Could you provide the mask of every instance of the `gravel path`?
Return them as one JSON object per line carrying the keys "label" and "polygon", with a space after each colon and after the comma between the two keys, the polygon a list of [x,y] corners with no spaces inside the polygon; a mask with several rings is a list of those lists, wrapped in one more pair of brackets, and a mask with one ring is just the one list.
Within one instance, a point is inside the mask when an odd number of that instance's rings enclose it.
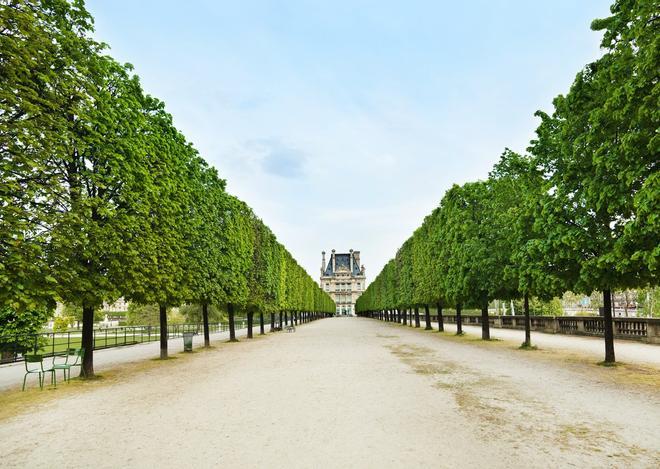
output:
{"label": "gravel path", "polygon": [[559,357],[554,361],[541,353],[517,351],[503,342],[484,343],[363,319],[325,319],[299,327],[295,334],[279,333],[236,344],[218,344],[215,348],[161,363],[156,361],[124,366],[111,377],[98,383],[72,384],[70,390],[43,392],[44,399],[33,411],[0,421],[0,451],[3,467],[193,467],[567,467],[660,467],[660,390],[655,369],[604,368]]}

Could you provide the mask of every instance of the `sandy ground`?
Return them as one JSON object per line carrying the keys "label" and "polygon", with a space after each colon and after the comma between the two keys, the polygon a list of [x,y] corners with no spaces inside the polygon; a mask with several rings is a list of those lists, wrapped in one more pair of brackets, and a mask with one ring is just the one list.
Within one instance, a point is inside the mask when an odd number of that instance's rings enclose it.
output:
{"label": "sandy ground", "polygon": [[[516,350],[504,342],[485,343],[363,319],[325,319],[299,327],[295,334],[279,333],[236,344],[219,344],[212,349],[165,362],[149,361],[140,365],[125,365],[111,378],[68,389],[31,393],[43,397],[32,411],[0,420],[0,453],[5,467],[308,467],[660,467],[660,388],[657,369],[605,368],[559,356],[551,361],[546,354]],[[7,392],[0,399],[12,399]]]}

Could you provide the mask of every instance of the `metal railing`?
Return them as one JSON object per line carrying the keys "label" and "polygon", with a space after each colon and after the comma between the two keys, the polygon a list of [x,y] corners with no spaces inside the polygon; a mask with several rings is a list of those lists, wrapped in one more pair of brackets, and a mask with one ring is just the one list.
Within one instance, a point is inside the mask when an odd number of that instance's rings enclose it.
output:
{"label": "metal railing", "polygon": [[[0,364],[22,361],[25,354],[38,353],[48,357],[66,353],[68,348],[80,348],[82,343],[82,330],[71,330],[66,332],[47,332],[34,334],[12,335],[0,336]],[[160,340],[160,326],[141,325],[143,326],[125,326],[94,329],[94,350],[133,345]],[[168,326],[168,339],[182,337],[183,333],[190,332],[203,334],[203,324],[175,324]],[[210,334],[226,332],[229,328],[227,323],[214,323],[209,325]],[[243,329],[247,327],[247,320],[243,318],[235,318],[235,329]]]}
{"label": "metal railing", "polygon": [[[573,335],[581,335],[602,336],[604,332],[604,318],[596,316],[563,316],[559,317],[549,316],[530,316],[531,330],[549,333],[555,333]],[[628,318],[614,317],[613,323],[615,338],[635,340],[651,343],[660,344],[660,318]],[[488,317],[490,325],[497,328],[524,329],[524,316],[520,315],[512,316],[491,316]],[[481,325],[481,316],[462,316],[462,322],[466,325]],[[456,323],[456,314],[445,314],[443,318],[446,323]],[[432,315],[432,320],[437,321],[437,315]]]}

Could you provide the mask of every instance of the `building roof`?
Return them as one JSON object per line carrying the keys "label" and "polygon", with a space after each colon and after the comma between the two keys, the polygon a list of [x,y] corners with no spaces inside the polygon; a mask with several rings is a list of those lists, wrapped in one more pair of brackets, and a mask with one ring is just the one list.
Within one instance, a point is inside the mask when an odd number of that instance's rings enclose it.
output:
{"label": "building roof", "polygon": [[[333,269],[332,254],[322,276],[333,276],[337,273],[349,273],[353,276],[361,275],[361,267],[359,263],[359,252],[356,251],[351,253],[339,254],[335,253],[335,272]],[[353,271],[350,273],[350,256],[353,256]]]}

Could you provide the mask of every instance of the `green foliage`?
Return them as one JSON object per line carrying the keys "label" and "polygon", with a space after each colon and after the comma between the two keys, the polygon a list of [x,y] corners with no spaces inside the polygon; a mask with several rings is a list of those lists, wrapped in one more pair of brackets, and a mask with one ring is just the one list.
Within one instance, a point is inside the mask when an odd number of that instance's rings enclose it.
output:
{"label": "green foliage", "polygon": [[[126,325],[132,326],[141,325],[159,326],[160,322],[159,305],[155,304],[150,304],[142,305],[130,302],[126,318]],[[168,324],[182,324],[187,322],[186,310],[167,308],[167,318]]]}
{"label": "green foliage", "polygon": [[173,309],[168,311],[167,316],[168,325],[178,325],[186,323],[186,317],[182,314],[178,308],[177,309]]}
{"label": "green foliage", "polygon": [[59,333],[65,332],[75,323],[75,319],[69,316],[62,315],[58,315],[53,318],[53,332],[61,332]]}
{"label": "green foliage", "polygon": [[660,288],[655,287],[640,289],[637,292],[637,302],[641,308],[641,312],[644,316],[657,318],[660,317]]}
{"label": "green foliage", "polygon": [[[559,298],[553,298],[549,300],[544,300],[537,297],[530,297],[529,302],[530,315],[537,316],[563,316],[564,314],[561,301]],[[518,315],[523,311],[523,299],[514,300],[514,308]]]}
{"label": "green foliage", "polygon": [[[159,305],[153,304],[142,305],[135,303],[130,303],[126,319],[126,325],[145,325],[158,326],[160,322]],[[167,318],[168,324],[183,324],[189,322],[201,322],[201,314],[199,305],[186,305],[179,308],[167,308]],[[209,308],[213,310],[214,314],[218,314],[214,308]],[[195,308],[198,312],[194,312]]]}
{"label": "green foliage", "polygon": [[542,208],[538,223],[543,234],[542,260],[561,266],[561,276],[568,287],[581,292],[635,287],[657,282],[659,250],[657,212],[659,197],[657,167],[660,148],[657,130],[660,125],[660,85],[657,79],[657,71],[660,67],[657,9],[651,1],[616,1],[611,10],[613,15],[607,19],[594,21],[593,28],[605,31],[602,45],[607,51],[600,59],[587,65],[577,76],[567,95],[555,98],[553,115],[538,113],[543,120],[537,132],[538,138],[532,142],[531,151],[545,177],[547,190],[541,202]]}
{"label": "green foliage", "polygon": [[0,308],[0,353],[17,352],[22,353],[26,351],[31,350],[39,345],[38,339],[33,335],[39,333],[51,314],[46,310],[30,310],[19,312],[8,307]]}
{"label": "green foliage", "polygon": [[[186,304],[179,307],[179,311],[184,317],[186,323],[193,323],[197,324],[202,323],[202,306],[199,304]],[[208,310],[209,318],[209,322],[212,323],[226,322],[227,318],[226,311],[223,310],[214,305],[209,305]]]}
{"label": "green foliage", "polygon": [[159,325],[159,307],[155,304],[142,305],[134,302],[130,302],[126,318],[126,324],[129,325],[153,325],[151,326]]}

